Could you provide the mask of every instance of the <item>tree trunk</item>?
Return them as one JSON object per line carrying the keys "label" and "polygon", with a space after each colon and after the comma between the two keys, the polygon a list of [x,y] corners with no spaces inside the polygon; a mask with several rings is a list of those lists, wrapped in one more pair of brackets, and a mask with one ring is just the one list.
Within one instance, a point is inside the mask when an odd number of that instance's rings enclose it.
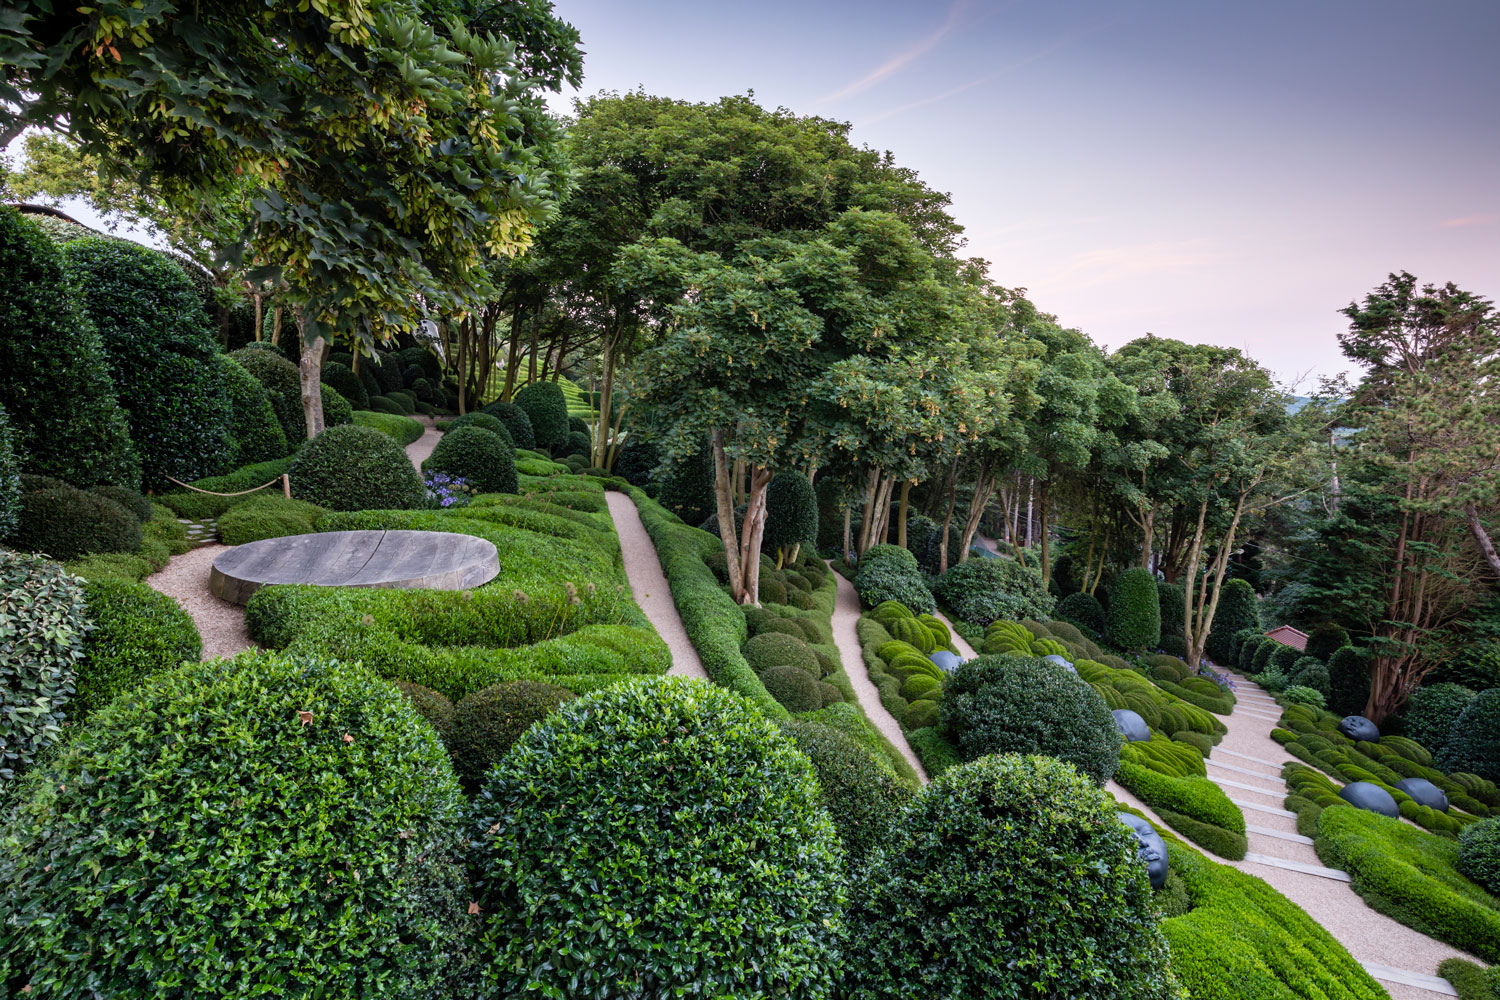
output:
{"label": "tree trunk", "polygon": [[1050,480],[1043,480],[1040,489],[1040,523],[1041,571],[1044,588],[1050,584],[1051,577],[1050,556],[1050,517],[1049,504]]}
{"label": "tree trunk", "polygon": [[741,533],[740,565],[744,579],[741,603],[759,606],[758,585],[760,566],[760,554],[766,515],[766,487],[774,474],[763,467],[756,466],[751,468],[747,504],[747,510]]}
{"label": "tree trunk", "polygon": [[1497,554],[1489,535],[1481,521],[1475,504],[1470,503],[1465,506],[1465,515],[1470,531],[1479,547],[1487,564],[1496,577],[1500,579],[1500,558]]}
{"label": "tree trunk", "polygon": [[985,460],[981,464],[969,510],[966,519],[965,527],[961,540],[961,550],[958,561],[961,564],[967,561],[984,509],[988,504],[994,480],[989,461]]}
{"label": "tree trunk", "polygon": [[731,493],[730,472],[723,445],[723,431],[715,429],[711,436],[712,451],[715,470],[714,489],[720,534],[726,557],[727,569],[732,598],[738,603],[744,603],[744,589],[737,542],[734,529],[734,506]]}
{"label": "tree trunk", "polygon": [[941,529],[939,555],[939,573],[945,573],[948,568],[949,552],[948,548],[949,534],[952,518],[956,504],[956,486],[959,461],[955,457],[945,482],[946,507]]}
{"label": "tree trunk", "polygon": [[[309,342],[304,335],[303,346],[299,367],[302,402],[308,439],[312,439],[324,430],[324,416],[321,398],[321,387],[320,378],[323,354],[327,341],[320,335]],[[305,329],[305,320],[299,315],[299,329]]]}
{"label": "tree trunk", "polygon": [[1028,483],[1026,513],[1026,547],[1031,548],[1034,542],[1033,529],[1033,505],[1035,489],[1035,479],[1029,476]]}
{"label": "tree trunk", "polygon": [[856,558],[862,556],[864,551],[868,548],[871,531],[876,498],[879,486],[879,469],[872,469],[867,476],[867,483],[862,510],[862,517],[861,528],[856,543]]}
{"label": "tree trunk", "polygon": [[265,297],[264,293],[252,290],[251,295],[254,308],[254,341],[260,343],[263,339],[264,301]]}
{"label": "tree trunk", "polygon": [[273,322],[271,340],[272,346],[278,346],[283,324],[284,307],[280,305],[273,306]]}
{"label": "tree trunk", "polygon": [[616,337],[612,335],[606,338],[603,350],[603,374],[595,433],[595,439],[592,444],[590,464],[599,468],[606,468],[609,455],[609,435],[605,432],[611,425],[612,394],[614,389],[616,357]]}
{"label": "tree trunk", "polygon": [[897,531],[898,529],[898,547],[907,548],[907,525],[909,505],[909,499],[912,486],[912,480],[903,480],[900,495]]}
{"label": "tree trunk", "polygon": [[851,547],[852,511],[852,505],[846,503],[844,507],[843,526],[843,548],[842,553],[845,561],[849,562],[853,554]]}

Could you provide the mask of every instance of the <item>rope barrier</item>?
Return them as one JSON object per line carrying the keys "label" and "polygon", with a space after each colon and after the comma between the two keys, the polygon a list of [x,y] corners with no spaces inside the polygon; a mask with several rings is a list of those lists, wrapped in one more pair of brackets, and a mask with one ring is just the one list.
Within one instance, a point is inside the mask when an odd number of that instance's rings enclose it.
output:
{"label": "rope barrier", "polygon": [[288,474],[282,474],[264,484],[247,490],[230,493],[220,493],[201,489],[180,481],[170,476],[166,477],[170,482],[195,492],[222,497],[235,497],[259,491],[279,482],[282,484],[284,494],[289,500],[291,495]]}

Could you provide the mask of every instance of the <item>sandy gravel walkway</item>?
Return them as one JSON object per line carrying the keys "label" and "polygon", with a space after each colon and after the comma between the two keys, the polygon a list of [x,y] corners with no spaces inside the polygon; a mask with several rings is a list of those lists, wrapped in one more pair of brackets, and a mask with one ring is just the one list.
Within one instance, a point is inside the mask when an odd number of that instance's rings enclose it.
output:
{"label": "sandy gravel walkway", "polygon": [[620,542],[624,566],[634,599],[671,650],[672,664],[668,674],[708,679],[707,673],[695,648],[689,638],[675,605],[655,547],[642,522],[636,507],[628,495],[609,490],[605,496]]}
{"label": "sandy gravel walkway", "polygon": [[420,474],[422,462],[430,456],[437,442],[442,436],[434,427],[434,418],[425,415],[413,414],[412,418],[417,420],[424,425],[424,433],[417,439],[405,447],[406,453]]}
{"label": "sandy gravel walkway", "polygon": [[229,547],[219,543],[210,543],[195,548],[186,553],[172,557],[166,567],[145,579],[147,585],[172,598],[192,617],[202,638],[202,658],[227,657],[254,646],[246,634],[244,608],[223,601],[212,595],[208,587],[210,568],[214,558]]}
{"label": "sandy gravel walkway", "polygon": [[871,680],[865,667],[856,625],[861,614],[860,598],[850,582],[835,571],[837,590],[832,622],[833,638],[856,696],[868,719],[903,755],[924,784],[929,780],[921,761],[911,749],[898,722],[881,703],[878,690]]}
{"label": "sandy gravel walkway", "polygon": [[954,645],[957,649],[960,656],[966,661],[979,655],[953,625],[952,621],[940,610],[934,610],[934,615],[948,626]]}

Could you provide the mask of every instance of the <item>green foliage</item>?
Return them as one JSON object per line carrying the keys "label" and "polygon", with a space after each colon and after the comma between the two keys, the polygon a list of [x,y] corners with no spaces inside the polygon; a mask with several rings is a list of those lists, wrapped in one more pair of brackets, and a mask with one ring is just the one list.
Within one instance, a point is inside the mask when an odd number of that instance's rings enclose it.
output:
{"label": "green foliage", "polygon": [[116,485],[104,485],[90,488],[90,492],[116,503],[128,510],[138,522],[143,523],[151,519],[153,514],[151,501],[134,489]]}
{"label": "green foliage", "polygon": [[508,431],[500,419],[486,412],[480,411],[474,411],[453,419],[447,423],[446,427],[441,428],[446,434],[467,426],[475,426],[504,437],[506,441],[510,442],[514,451],[514,442],[512,442]]}
{"label": "green foliage", "polygon": [[[1179,657],[1186,657],[1186,644],[1184,636],[1184,612],[1185,590],[1181,584],[1169,584],[1159,580],[1157,584],[1161,620],[1159,645],[1166,653]],[[1215,630],[1220,626],[1217,616],[1214,625]]]}
{"label": "green foliage", "polygon": [[1311,656],[1302,656],[1297,659],[1288,673],[1288,686],[1300,686],[1313,689],[1325,698],[1330,692],[1330,671],[1323,662]]}
{"label": "green foliage", "polygon": [[[898,827],[891,847],[858,876],[848,918],[851,935],[844,964],[843,995],[853,1000],[908,996],[951,998],[991,996],[1108,996],[1114,998],[1168,998],[1178,996],[1143,867],[1136,861],[1134,837],[1115,819],[1113,802],[1072,768],[1047,757],[1000,755],[944,771],[915,801]],[[994,961],[997,942],[1005,942],[1006,962]]]}
{"label": "green foliage", "polygon": [[70,560],[89,553],[133,552],[143,544],[141,526],[134,513],[117,502],[99,494],[65,485],[45,489],[29,490],[23,477],[19,523],[9,542],[18,550],[45,553],[58,560]]}
{"label": "green foliage", "polygon": [[519,490],[514,451],[507,437],[476,426],[467,426],[445,432],[422,467],[425,473],[445,473],[465,479],[469,485],[481,493],[514,493]]}
{"label": "green foliage", "polygon": [[320,396],[325,428],[351,424],[353,420],[353,409],[347,400],[337,394],[332,388],[325,384],[320,384]]}
{"label": "green foliage", "polygon": [[1336,623],[1329,622],[1317,626],[1309,634],[1305,649],[1305,654],[1327,663],[1336,651],[1350,645],[1349,633]]}
{"label": "green foliage", "polygon": [[1325,704],[1325,698],[1323,693],[1315,688],[1308,686],[1296,684],[1290,684],[1282,692],[1283,699],[1290,703],[1322,708]]}
{"label": "green foliage", "polygon": [[237,545],[264,539],[311,533],[315,531],[318,519],[328,511],[306,500],[287,499],[279,493],[253,494],[249,499],[232,508],[218,519],[218,529],[221,541],[227,545]]}
{"label": "green foliage", "polygon": [[330,360],[323,365],[320,374],[320,381],[331,388],[347,401],[354,410],[364,410],[369,408],[369,396],[362,382],[356,374],[346,365]]}
{"label": "green foliage", "polygon": [[1459,836],[1459,870],[1467,877],[1495,896],[1500,897],[1500,818],[1494,818],[1466,826]]}
{"label": "green foliage", "polygon": [[766,489],[766,518],[764,530],[763,545],[766,550],[774,552],[778,549],[788,550],[799,543],[810,547],[816,544],[818,532],[818,513],[816,496],[812,485],[806,476],[793,470],[776,475]]}
{"label": "green foliage", "polygon": [[828,810],[851,862],[857,863],[890,843],[902,810],[912,797],[912,791],[899,781],[888,768],[880,766],[876,757],[847,734],[822,723],[802,720],[790,720],[782,723],[783,729],[812,763],[817,775],[821,801]]}
{"label": "green foliage", "polygon": [[1447,741],[1453,725],[1476,696],[1476,692],[1457,684],[1441,683],[1420,687],[1408,700],[1405,711],[1405,733],[1421,744],[1434,752],[1440,751]]}
{"label": "green foliage", "polygon": [[1276,642],[1270,653],[1266,663],[1267,669],[1275,668],[1285,674],[1290,674],[1299,659],[1303,658],[1303,652],[1292,646]]}
{"label": "green foliage", "polygon": [[1205,651],[1217,664],[1229,664],[1234,662],[1235,654],[1233,639],[1234,634],[1244,629],[1260,630],[1262,626],[1258,597],[1248,581],[1238,578],[1232,578],[1224,582],[1206,645]]}
{"label": "green foliage", "polygon": [[792,665],[769,666],[758,674],[767,692],[791,714],[798,714],[816,711],[832,701],[839,701],[838,696],[830,699],[825,692],[825,688],[837,693],[831,686],[819,682],[813,674]]}
{"label": "green foliage", "polygon": [[918,613],[929,613],[935,609],[935,600],[914,558],[909,551],[890,544],[878,544],[868,548],[860,559],[857,572],[851,582],[867,607],[873,607],[887,601],[895,601]]}
{"label": "green foliage", "polygon": [[175,667],[184,661],[197,662],[201,652],[201,639],[192,618],[171,598],[142,584],[112,578],[87,582],[84,587],[89,619],[95,624],[84,645],[84,657],[77,670],[76,691],[67,711],[70,722],[79,723],[123,692],[134,690],[150,675]]}
{"label": "green foliage", "polygon": [[697,450],[674,461],[662,477],[656,499],[664,508],[688,524],[696,526],[701,525],[716,512],[714,493],[714,476],[711,453],[705,440]]}
{"label": "green foliage", "polygon": [[126,240],[98,237],[69,242],[62,247],[66,268],[80,290],[83,308],[101,337],[112,378],[129,421],[131,438],[141,460],[144,484],[152,489],[167,486],[167,476],[188,482],[219,471],[228,464],[231,405],[214,358],[218,351],[201,300],[182,269],[164,254]]}
{"label": "green foliage", "polygon": [[[39,996],[86,995],[200,997],[240,997],[271,981],[287,992],[347,995],[431,995],[452,988],[445,980],[464,963],[462,927],[465,887],[456,863],[459,791],[439,742],[396,691],[362,669],[329,661],[249,654],[154,675],[110,704],[20,791],[0,830],[0,875],[9,889],[0,906],[0,980],[29,983]],[[138,878],[144,864],[151,871],[151,893],[101,893],[99,887]],[[100,851],[101,837],[131,849]],[[95,873],[89,880],[58,875],[82,869]]]}
{"label": "green foliage", "polygon": [[352,411],[351,422],[358,426],[369,427],[388,435],[404,448],[422,436],[427,429],[420,422],[397,413],[375,412],[364,410]]}
{"label": "green foliage", "polygon": [[368,427],[345,426],[330,428],[301,447],[287,468],[294,497],[337,511],[351,511],[367,509],[407,509],[419,506],[424,496],[422,481],[402,448],[388,436]]}
{"label": "green foliage", "polygon": [[574,694],[565,688],[532,680],[516,680],[493,685],[465,696],[453,709],[451,735],[448,743],[457,776],[468,790],[477,790],[488,772],[533,724],[549,715]]}
{"label": "green foliage", "polygon": [[1225,725],[1205,708],[1187,701],[1168,690],[1169,682],[1147,680],[1118,658],[1107,657],[1118,662],[1113,668],[1105,663],[1082,659],[1075,662],[1078,674],[1099,692],[1111,709],[1128,708],[1139,713],[1151,728],[1164,733],[1190,731],[1201,734],[1216,742],[1227,732]]}
{"label": "green foliage", "polygon": [[229,355],[262,385],[288,444],[306,440],[306,425],[302,408],[300,380],[297,367],[279,353],[247,345]]}
{"label": "green foliage", "polygon": [[1155,579],[1149,571],[1139,567],[1134,567],[1119,574],[1112,585],[1108,613],[1108,637],[1113,644],[1125,650],[1142,650],[1156,647],[1160,639],[1161,621],[1158,592]]}
{"label": "green foliage", "polygon": [[566,400],[560,387],[554,382],[537,381],[529,383],[521,388],[514,397],[514,404],[528,415],[533,434],[534,444],[520,446],[537,448],[548,453],[566,443],[569,430]]}
{"label": "green foliage", "polygon": [[1047,617],[1052,611],[1055,601],[1047,591],[1039,572],[1014,559],[973,558],[951,567],[939,577],[934,588],[936,594],[961,620],[983,626],[1002,618]]}
{"label": "green foliage", "polygon": [[6,538],[15,528],[19,519],[21,490],[20,479],[21,456],[17,454],[14,448],[15,435],[11,427],[8,415],[3,405],[0,405],[0,540]]}
{"label": "green foliage", "polygon": [[1462,876],[1458,870],[1460,847],[1455,840],[1437,836],[1398,821],[1349,806],[1324,808],[1318,818],[1317,851],[1326,864],[1348,872],[1353,878],[1353,888],[1374,908],[1415,929],[1492,962],[1500,961],[1500,901]]}
{"label": "green foliage", "polygon": [[1064,597],[1058,602],[1053,612],[1055,618],[1072,623],[1086,634],[1096,638],[1103,635],[1106,620],[1104,608],[1094,595],[1079,591]]}
{"label": "green foliage", "polygon": [[1334,651],[1328,660],[1329,684],[1328,708],[1341,716],[1363,714],[1368,701],[1370,686],[1370,663],[1356,647],[1346,645]]}
{"label": "green foliage", "polygon": [[[279,478],[290,466],[290,459],[277,459],[243,467],[231,473],[199,480],[189,485],[214,493],[235,494],[268,484],[267,490],[280,490]],[[247,494],[236,496],[215,496],[204,493],[185,490],[175,490],[158,495],[158,501],[182,517],[197,520],[218,517],[233,506],[245,501],[246,497],[261,494]]]}
{"label": "green foliage", "polygon": [[[688,981],[715,995],[827,997],[841,928],[843,853],[820,798],[814,769],[793,743],[747,701],[704,682],[667,678],[625,683],[571,702],[523,736],[490,774],[471,814],[483,947],[494,956],[484,969],[489,995],[511,997],[529,989],[576,995],[602,995],[621,990],[652,997]],[[571,957],[561,968],[545,959],[562,953]]]}
{"label": "green foliage", "polygon": [[744,657],[749,666],[758,673],[775,666],[790,665],[810,674],[815,680],[820,676],[819,666],[811,648],[801,639],[790,635],[773,632],[763,632],[752,637],[744,645]]}
{"label": "green foliage", "polygon": [[432,689],[419,684],[399,680],[393,682],[393,686],[407,698],[418,715],[430,723],[442,742],[447,745],[451,736],[454,722],[454,706],[450,700]]}
{"label": "green foliage", "polygon": [[496,401],[485,406],[482,412],[495,417],[501,421],[510,435],[515,447],[519,449],[533,449],[537,447],[534,430],[528,412],[514,404]]}
{"label": "green foliage", "polygon": [[1500,688],[1493,688],[1480,693],[1471,700],[1454,722],[1442,747],[1435,756],[1438,767],[1446,771],[1471,773],[1491,781],[1500,782]]}
{"label": "green foliage", "polygon": [[995,753],[1032,753],[1053,756],[1073,764],[1100,785],[1114,775],[1119,759],[1121,740],[1104,699],[1079,677],[1055,664],[1038,659],[998,656],[981,656],[965,662],[948,680],[941,712],[942,724],[951,734],[965,761]]}
{"label": "green foliage", "polygon": [[1243,859],[1248,846],[1243,815],[1219,786],[1199,775],[1172,775],[1126,759],[1122,760],[1115,780],[1160,814],[1163,819],[1194,842],[1220,856],[1233,860]]}
{"label": "green foliage", "polygon": [[24,458],[24,471],[54,476],[81,487],[110,483],[139,487],[141,474],[139,460],[130,440],[126,413],[119,407],[102,340],[79,303],[57,248],[38,228],[9,207],[0,207],[0,274],[4,274],[8,293],[0,299],[0,404],[7,409],[16,438],[12,445]]}
{"label": "green foliage", "polygon": [[59,739],[61,724],[74,692],[74,684],[89,626],[85,601],[79,582],[55,563],[0,547],[0,779],[12,779],[27,767],[38,753]]}
{"label": "green foliage", "polygon": [[1500,972],[1460,958],[1448,958],[1438,965],[1438,975],[1448,980],[1461,1000],[1497,1000],[1500,996]]}
{"label": "green foliage", "polygon": [[249,464],[278,459],[286,455],[289,449],[287,439],[264,386],[234,358],[215,352],[213,360],[230,407],[225,467],[232,469]]}

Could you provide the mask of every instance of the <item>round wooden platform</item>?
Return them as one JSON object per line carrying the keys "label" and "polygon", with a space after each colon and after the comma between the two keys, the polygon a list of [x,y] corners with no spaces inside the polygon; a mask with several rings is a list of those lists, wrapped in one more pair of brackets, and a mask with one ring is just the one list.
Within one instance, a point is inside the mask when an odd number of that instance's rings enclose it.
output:
{"label": "round wooden platform", "polygon": [[209,590],[224,601],[244,605],[255,591],[268,584],[460,590],[478,586],[494,578],[499,571],[496,547],[490,542],[467,534],[403,530],[361,530],[317,533],[267,539],[236,546],[219,555],[212,564]]}

